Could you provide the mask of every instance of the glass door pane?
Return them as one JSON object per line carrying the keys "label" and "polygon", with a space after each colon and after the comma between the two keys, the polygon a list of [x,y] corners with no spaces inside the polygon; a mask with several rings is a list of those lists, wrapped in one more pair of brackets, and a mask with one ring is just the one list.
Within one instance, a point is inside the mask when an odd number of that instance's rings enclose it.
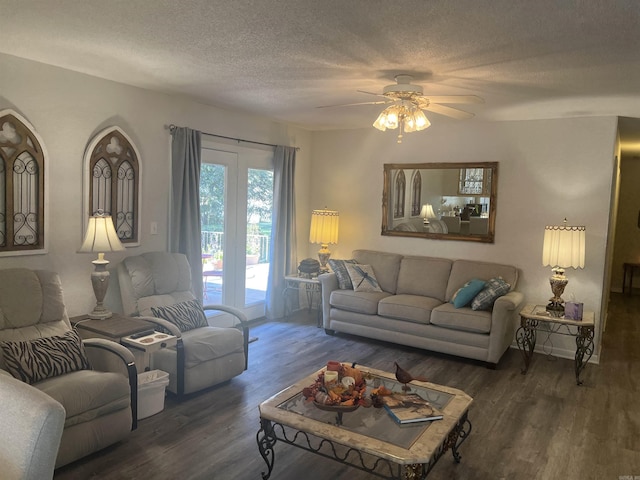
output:
{"label": "glass door pane", "polygon": [[264,302],[266,297],[267,283],[269,268],[269,241],[271,237],[271,219],[273,203],[273,174],[272,170],[249,168],[247,174],[247,188],[246,265],[244,305],[248,306]]}
{"label": "glass door pane", "polygon": [[226,166],[217,164],[203,163],[201,167],[200,190],[201,224],[201,238],[203,269],[203,299],[205,304],[211,304],[222,303],[224,287],[224,241],[225,219],[225,188]]}

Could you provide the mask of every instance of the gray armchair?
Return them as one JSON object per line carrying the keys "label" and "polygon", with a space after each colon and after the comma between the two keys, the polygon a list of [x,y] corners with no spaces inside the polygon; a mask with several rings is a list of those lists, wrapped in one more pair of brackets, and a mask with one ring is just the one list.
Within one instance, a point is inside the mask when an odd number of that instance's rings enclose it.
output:
{"label": "gray armchair", "polygon": [[4,371],[0,369],[0,430],[6,436],[0,443],[0,464],[2,468],[1,477],[6,480],[52,480],[57,455],[64,426],[65,411],[61,404],[42,392],[14,378]]}
{"label": "gray armchair", "polygon": [[57,468],[126,438],[136,423],[137,375],[133,354],[122,345],[103,339],[81,340],[71,327],[65,307],[60,279],[55,272],[17,268],[0,270],[0,367],[3,376],[10,373],[24,382],[27,389],[38,390],[61,404],[65,411],[64,427],[55,464]]}
{"label": "gray armchair", "polygon": [[168,390],[180,398],[186,394],[193,393],[231,379],[245,371],[248,363],[248,335],[247,318],[240,310],[222,305],[206,305],[202,308],[206,311],[216,310],[228,313],[232,316],[231,322],[220,326],[216,324],[216,317],[205,320],[203,325],[196,328],[178,328],[179,321],[172,323],[154,313],[161,309],[179,310],[181,306],[195,302],[195,297],[191,284],[191,268],[184,254],[162,252],[151,252],[126,258],[117,267],[124,314],[139,317],[169,331],[178,338],[175,348],[165,348],[153,353],[151,360],[153,367],[169,373]]}

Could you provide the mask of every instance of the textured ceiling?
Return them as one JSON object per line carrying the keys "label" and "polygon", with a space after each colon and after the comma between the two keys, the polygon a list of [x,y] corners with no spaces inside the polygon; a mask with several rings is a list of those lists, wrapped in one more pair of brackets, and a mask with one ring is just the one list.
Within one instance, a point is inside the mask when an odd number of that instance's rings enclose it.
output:
{"label": "textured ceiling", "polygon": [[[204,103],[249,112],[314,130],[369,127],[382,107],[369,105],[318,109],[317,106],[369,101],[376,98],[356,91],[380,92],[399,73],[410,73],[429,95],[475,94],[485,99],[485,104],[463,106],[481,119],[496,120],[532,119],[600,115],[638,116],[640,92],[640,3],[636,0],[320,0],[0,0],[0,52],[166,93],[186,95]],[[430,113],[431,123],[457,121]]]}

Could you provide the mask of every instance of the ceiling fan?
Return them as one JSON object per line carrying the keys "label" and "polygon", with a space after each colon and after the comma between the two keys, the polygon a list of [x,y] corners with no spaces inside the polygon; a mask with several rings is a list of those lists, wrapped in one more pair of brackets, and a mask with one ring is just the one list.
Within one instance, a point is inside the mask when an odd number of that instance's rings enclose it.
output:
{"label": "ceiling fan", "polygon": [[404,74],[395,75],[396,84],[385,86],[381,94],[358,90],[358,92],[385,98],[383,100],[317,107],[320,108],[363,105],[390,105],[382,111],[372,126],[380,130],[400,128],[398,143],[402,142],[403,132],[408,133],[423,130],[431,125],[423,111],[436,113],[458,119],[467,119],[473,117],[473,113],[468,112],[441,104],[463,104],[484,103],[483,98],[473,95],[425,96],[423,92],[423,87],[411,83],[413,76]]}

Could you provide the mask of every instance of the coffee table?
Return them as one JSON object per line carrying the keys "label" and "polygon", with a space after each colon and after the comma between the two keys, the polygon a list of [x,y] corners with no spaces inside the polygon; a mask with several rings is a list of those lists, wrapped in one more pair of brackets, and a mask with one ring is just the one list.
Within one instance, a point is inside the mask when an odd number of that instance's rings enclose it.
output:
{"label": "coffee table", "polygon": [[[443,413],[444,419],[435,421],[399,426],[383,408],[361,407],[352,412],[340,414],[319,409],[303,397],[302,389],[313,384],[323,368],[292,385],[260,404],[260,428],[256,437],[260,453],[267,465],[268,471],[261,474],[264,480],[270,478],[275,462],[275,445],[280,441],[364,471],[373,476],[394,479],[424,479],[444,453],[451,448],[455,462],[460,462],[459,447],[469,435],[472,427],[468,417],[468,410],[473,401],[471,397],[459,390],[431,383],[414,381],[410,384],[411,392],[419,394]],[[357,365],[367,379],[367,393],[381,384],[395,392],[402,392],[402,386],[395,378],[395,374]]]}

